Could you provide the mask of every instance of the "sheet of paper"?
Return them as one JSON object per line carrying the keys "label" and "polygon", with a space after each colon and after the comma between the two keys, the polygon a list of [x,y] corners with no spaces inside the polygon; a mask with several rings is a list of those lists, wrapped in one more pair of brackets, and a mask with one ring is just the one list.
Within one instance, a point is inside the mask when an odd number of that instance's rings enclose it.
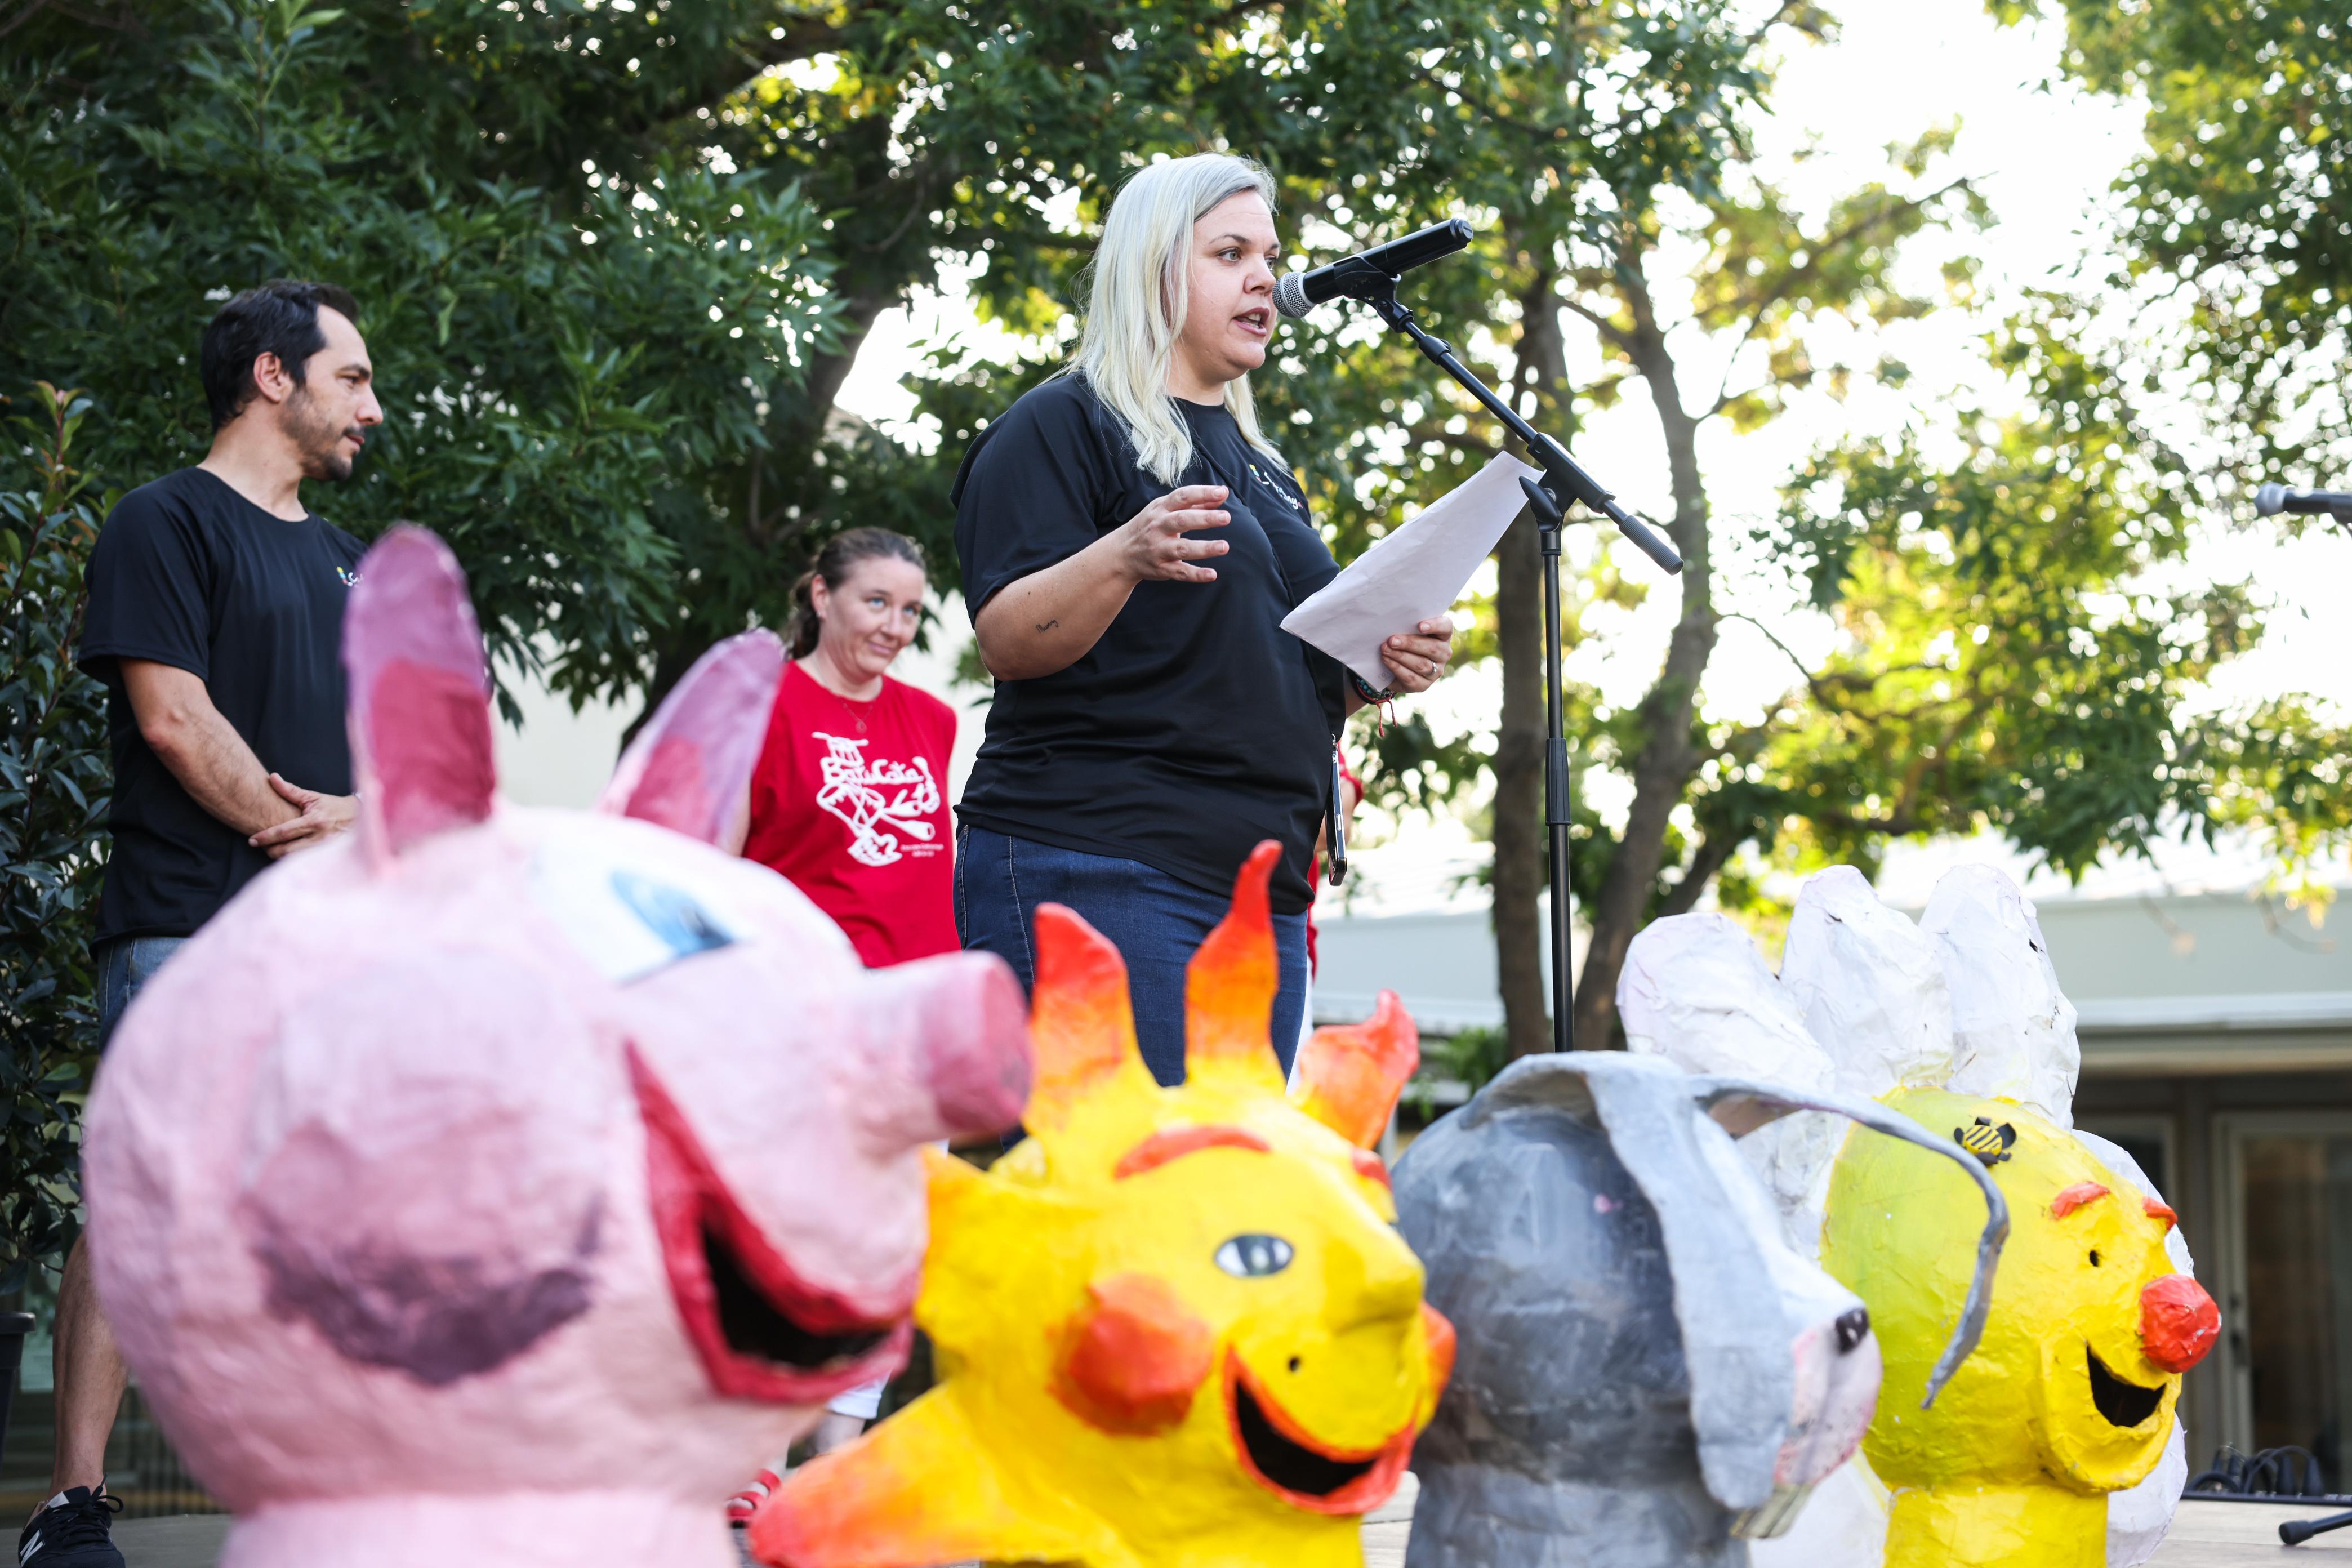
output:
{"label": "sheet of paper", "polygon": [[1450,609],[1526,501],[1518,482],[1521,477],[1540,477],[1540,471],[1505,453],[1497,455],[1479,472],[1366,551],[1319,592],[1304,601],[1280,623],[1283,629],[1339,659],[1377,689],[1389,687],[1395,678],[1381,658],[1381,644],[1391,636],[1407,632]]}

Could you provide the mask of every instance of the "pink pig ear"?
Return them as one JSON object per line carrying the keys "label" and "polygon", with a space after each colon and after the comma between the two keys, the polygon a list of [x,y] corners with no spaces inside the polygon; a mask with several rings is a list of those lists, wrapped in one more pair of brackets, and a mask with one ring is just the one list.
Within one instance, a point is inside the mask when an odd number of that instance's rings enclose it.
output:
{"label": "pink pig ear", "polygon": [[425,837],[484,820],[490,813],[495,784],[488,673],[481,637],[461,571],[449,549],[430,531],[404,524],[389,531],[362,558],[345,613],[342,657],[350,691],[348,722],[361,809],[361,833],[370,860],[379,868]]}
{"label": "pink pig ear", "polygon": [[764,743],[783,668],[784,649],[775,635],[761,629],[730,637],[709,649],[678,683],[625,752],[596,806],[601,813],[646,819],[706,843],[723,844],[732,837],[750,778]]}

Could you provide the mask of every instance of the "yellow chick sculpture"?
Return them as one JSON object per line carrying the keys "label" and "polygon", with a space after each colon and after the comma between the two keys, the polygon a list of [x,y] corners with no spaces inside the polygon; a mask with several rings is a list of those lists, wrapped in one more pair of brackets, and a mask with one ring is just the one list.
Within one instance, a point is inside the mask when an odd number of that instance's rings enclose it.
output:
{"label": "yellow chick sculpture", "polygon": [[1453,1331],[1423,1300],[1423,1268],[1397,1233],[1385,1169],[1370,1150],[1418,1057],[1415,1029],[1390,994],[1367,1025],[1317,1032],[1301,1054],[1297,1088],[1287,1096],[1267,1032],[1278,973],[1265,887],[1278,847],[1265,843],[1240,873],[1229,913],[1188,968],[1187,1083],[1159,1088],[1137,1051],[1125,968],[1115,948],[1067,909],[1038,908],[1029,1137],[985,1174],[942,1155],[932,1163],[930,1248],[916,1319],[933,1340],[940,1384],[856,1444],[804,1466],[757,1514],[748,1535],[753,1555],[781,1568],[908,1568],[968,1562],[1084,1564],[1088,1568],[1361,1568],[1359,1519],[1391,1495],[1451,1370]]}
{"label": "yellow chick sculpture", "polygon": [[1863,1444],[1871,1469],[1893,1492],[1884,1558],[1886,1568],[2105,1568],[2108,1493],[2135,1486],[2158,1462],[2169,1433],[2182,1373],[2200,1360],[2220,1331],[2217,1308],[2191,1278],[2175,1272],[2164,1245],[2174,1214],[2116,1175],[2075,1138],[2021,1104],[1927,1089],[1898,1089],[1883,1102],[1958,1142],[1985,1163],[2008,1201],[2012,1223],[1982,1342],[1927,1410],[1920,1407],[1927,1379],[1969,1284],[1981,1197],[1959,1172],[1890,1139],[1849,1138],[1832,1170],[1822,1236],[1823,1267],[1869,1302],[1885,1366],[1878,1411]]}

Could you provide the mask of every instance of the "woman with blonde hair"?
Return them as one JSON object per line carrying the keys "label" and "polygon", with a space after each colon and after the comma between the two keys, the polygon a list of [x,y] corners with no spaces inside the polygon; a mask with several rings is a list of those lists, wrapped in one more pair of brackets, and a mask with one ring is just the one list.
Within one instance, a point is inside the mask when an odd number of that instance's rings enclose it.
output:
{"label": "woman with blonde hair", "polygon": [[1400,630],[1383,648],[1392,686],[1375,692],[1337,662],[1279,630],[1280,620],[1338,571],[1293,473],[1258,425],[1247,376],[1264,363],[1276,324],[1272,292],[1278,260],[1272,178],[1248,159],[1212,153],[1154,163],[1136,174],[1112,204],[1094,262],[1083,335],[1068,371],[1026,395],[972,443],[955,484],[956,542],[982,657],[996,682],[984,743],[958,808],[957,919],[965,946],[996,952],[1034,982],[1029,931],[1037,902],[1070,905],[1121,948],[1145,1060],[1166,1084],[1183,1079],[1185,963],[1224,912],[1236,870],[1262,839],[1283,845],[1271,891],[1281,972],[1270,1032],[1286,1068],[1302,1021],[1312,854],[1332,799],[1334,742],[1347,714],[1361,703],[1428,688],[1447,664],[1452,626],[1443,619]]}

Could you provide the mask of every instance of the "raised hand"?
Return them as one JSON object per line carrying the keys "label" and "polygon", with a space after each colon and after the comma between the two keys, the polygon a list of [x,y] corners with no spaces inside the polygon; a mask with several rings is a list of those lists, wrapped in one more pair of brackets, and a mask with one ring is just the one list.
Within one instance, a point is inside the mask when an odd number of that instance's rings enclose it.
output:
{"label": "raised hand", "polygon": [[1192,563],[1225,554],[1230,546],[1222,540],[1194,540],[1184,537],[1188,532],[1228,525],[1231,515],[1219,508],[1230,493],[1223,485],[1182,486],[1151,501],[1122,528],[1125,538],[1120,552],[1122,568],[1134,580],[1215,581],[1216,571]]}

